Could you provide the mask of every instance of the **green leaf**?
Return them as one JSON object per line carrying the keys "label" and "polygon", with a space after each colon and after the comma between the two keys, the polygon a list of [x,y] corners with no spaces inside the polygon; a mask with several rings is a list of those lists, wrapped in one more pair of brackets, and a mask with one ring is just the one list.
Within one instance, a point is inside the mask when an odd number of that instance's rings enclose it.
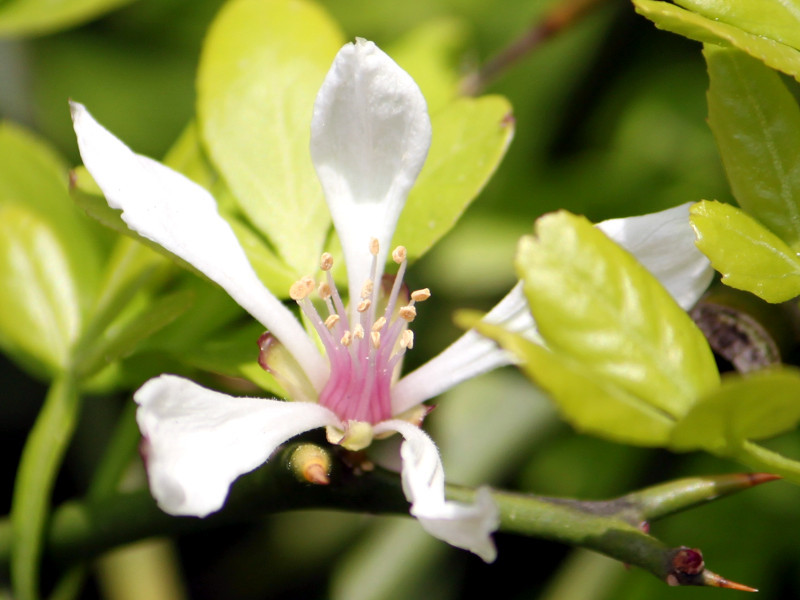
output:
{"label": "green leaf", "polygon": [[723,377],[721,385],[700,399],[676,425],[671,436],[670,447],[677,450],[704,449],[722,455],[732,455],[747,440],[765,439],[794,429],[800,419],[800,371],[784,367],[784,369],[760,371],[747,376],[731,375]]}
{"label": "green leaf", "polygon": [[132,353],[140,343],[173,321],[191,306],[194,295],[189,291],[180,291],[145,304],[137,315],[118,328],[112,326],[104,334],[81,359],[76,368],[81,377],[91,377],[109,364]]}
{"label": "green leaf", "polygon": [[196,125],[191,123],[172,147],[164,161],[166,165],[182,173],[211,192],[217,201],[220,214],[229,222],[245,251],[253,267],[260,278],[277,297],[288,297],[288,289],[297,279],[297,274],[282,261],[260,236],[242,218],[235,200],[225,182],[219,179],[203,150]]}
{"label": "green leaf", "polygon": [[441,18],[425,22],[386,49],[387,53],[405,70],[412,76],[425,97],[429,112],[433,114],[445,107],[458,96],[467,36],[466,25],[460,20],[449,18]]}
{"label": "green leaf", "polygon": [[800,148],[797,142],[800,137],[800,107],[777,73],[759,61],[739,51],[709,46],[704,49],[710,81],[708,96],[709,124],[714,134],[733,194],[741,207],[769,228],[790,245],[800,247]]}
{"label": "green leaf", "polygon": [[315,268],[330,225],[330,217],[311,161],[308,147],[313,104],[322,81],[344,40],[336,24],[318,6],[299,0],[238,0],[226,4],[209,31],[202,54],[198,77],[198,108],[200,129],[211,159],[228,184],[244,214],[272,243],[278,255],[300,274]]}
{"label": "green leaf", "polygon": [[566,421],[579,431],[623,443],[647,446],[662,446],[667,443],[673,422],[669,416],[657,408],[630,393],[614,382],[587,373],[583,366],[563,355],[554,353],[514,333],[505,330],[500,327],[481,322],[472,324],[480,333],[495,340],[503,347],[516,356],[522,369],[532,381],[546,390]]}
{"label": "green leaf", "polygon": [[736,26],[708,18],[663,1],[651,0],[633,0],[637,12],[654,22],[658,28],[673,32],[701,42],[735,47],[762,61],[769,66],[792,76],[796,79],[800,79],[800,52],[796,49],[773,39],[743,30]]}
{"label": "green leaf", "polygon": [[68,274],[74,280],[79,291],[79,303],[83,312],[91,308],[101,271],[105,232],[76,210],[69,194],[69,173],[67,167],[61,159],[49,146],[26,131],[8,122],[0,122],[0,206],[18,205],[28,211],[36,212],[38,219],[48,224],[63,250],[64,256],[69,265]]}
{"label": "green leaf", "polygon": [[233,377],[243,377],[257,385],[274,396],[286,398],[287,394],[274,377],[260,366],[257,360],[259,351],[257,342],[264,329],[260,324],[252,322],[240,327],[229,327],[212,338],[180,355],[182,361],[194,367],[214,373],[218,373]]}
{"label": "green leaf", "polygon": [[432,116],[433,142],[426,161],[418,180],[412,189],[399,220],[393,244],[405,245],[412,260],[422,255],[439,239],[452,228],[459,217],[488,181],[503,157],[513,135],[514,129],[511,106],[505,98],[498,96],[486,96],[477,99],[463,98],[456,100]]}
{"label": "green leaf", "polygon": [[15,598],[19,600],[34,600],[38,599],[39,567],[44,538],[44,531],[51,494],[57,473],[77,421],[81,403],[76,383],[69,373],[54,379],[47,396],[44,405],[26,442],[16,477],[10,517],[12,525],[14,541],[11,552],[11,574]]}
{"label": "green leaf", "polygon": [[130,2],[132,0],[6,0],[0,3],[0,36],[7,37],[42,34],[70,27],[94,18],[106,12]]}
{"label": "green leaf", "polygon": [[555,354],[569,360],[567,364],[604,386],[612,385],[673,417],[680,417],[690,408],[696,398],[718,385],[718,372],[711,352],[701,332],[661,285],[636,259],[609,239],[584,218],[562,211],[539,218],[535,226],[535,237],[527,236],[520,240],[516,263],[531,311],[546,345]]}
{"label": "green leaf", "polygon": [[795,48],[800,48],[800,5],[793,1],[777,0],[676,0],[677,4],[711,19],[735,26],[747,32],[775,40]]}
{"label": "green leaf", "polygon": [[296,273],[283,262],[269,247],[251,227],[235,218],[227,218],[241,244],[251,264],[259,277],[267,286],[276,297],[285,299],[289,298],[289,290],[291,286],[297,279]]}
{"label": "green leaf", "polygon": [[79,285],[74,276],[76,266],[70,263],[67,251],[53,226],[36,213],[21,206],[0,204],[0,294],[2,298],[2,309],[0,313],[0,347],[24,365],[37,373],[51,375],[69,364],[71,346],[81,332],[82,320]]}
{"label": "green leaf", "polygon": [[692,206],[690,220],[696,232],[698,248],[709,258],[714,268],[722,274],[722,282],[734,288],[750,292],[769,302],[782,302],[800,295],[800,259],[791,248],[774,234],[740,209],[717,201],[703,201]]}

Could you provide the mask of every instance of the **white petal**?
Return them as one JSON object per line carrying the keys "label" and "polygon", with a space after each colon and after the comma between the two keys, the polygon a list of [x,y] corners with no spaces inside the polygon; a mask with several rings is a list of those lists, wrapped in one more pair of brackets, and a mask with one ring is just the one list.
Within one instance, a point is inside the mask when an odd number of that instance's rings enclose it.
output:
{"label": "white petal", "polygon": [[393,420],[378,424],[374,429],[376,434],[392,430],[399,432],[405,439],[401,447],[402,467],[401,477],[405,494],[411,505],[410,513],[416,517],[428,533],[454,546],[472,551],[488,563],[496,559],[496,549],[491,534],[499,527],[499,512],[487,489],[478,490],[474,504],[465,504],[446,500],[444,492],[444,473],[438,450],[429,436],[417,427],[405,421]]}
{"label": "white petal", "polygon": [[71,103],[72,116],[82,158],[85,165],[105,195],[110,207],[123,210],[122,218],[131,229],[160,245],[193,266],[223,288],[231,297],[275,335],[299,361],[317,387],[323,385],[327,374],[327,364],[293,314],[265,288],[253,270],[239,242],[228,223],[219,215],[214,198],[203,188],[182,175],[151,159],[134,153],[118,139],[96,122],[82,104]]}
{"label": "white petal", "polygon": [[708,260],[696,247],[695,236],[689,220],[689,209],[691,202],[670,209],[641,216],[607,220],[595,225],[621,246],[633,254],[664,286],[683,309],[689,310],[705,291],[713,278],[714,271]]}
{"label": "white petal", "polygon": [[326,197],[333,221],[344,251],[352,297],[356,297],[368,274],[370,265],[369,240],[374,237],[380,242],[379,269],[384,264],[395,227],[407,195],[422,167],[430,145],[431,127],[425,100],[413,79],[373,43],[358,38],[355,43],[345,45],[338,53],[316,99],[311,126],[311,156]]}
{"label": "white petal", "polygon": [[[440,394],[461,382],[499,367],[510,364],[514,361],[512,356],[493,341],[471,329],[438,355],[398,381],[392,388],[392,400],[393,414],[400,414],[422,402]],[[501,325],[508,330],[520,333],[532,341],[542,343],[522,289],[523,284],[519,283],[482,319],[489,323]]]}
{"label": "white petal", "polygon": [[204,388],[186,379],[172,375],[164,375],[147,381],[133,396],[138,405],[137,422],[146,442],[145,457],[151,492],[162,510],[173,515],[205,516],[221,508],[235,479],[263,464],[280,444],[305,431],[329,425],[341,426],[338,420],[327,408],[317,404],[252,398],[233,397]]}

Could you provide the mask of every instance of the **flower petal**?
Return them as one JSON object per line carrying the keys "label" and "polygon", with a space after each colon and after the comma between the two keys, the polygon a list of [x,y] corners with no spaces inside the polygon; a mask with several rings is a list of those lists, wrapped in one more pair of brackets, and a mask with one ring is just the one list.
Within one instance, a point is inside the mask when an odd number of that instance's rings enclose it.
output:
{"label": "flower petal", "polygon": [[[398,415],[424,401],[440,394],[461,382],[513,362],[513,357],[491,340],[482,336],[473,330],[469,330],[437,356],[399,380],[392,388],[392,413]],[[522,284],[518,283],[484,318],[485,322],[502,325],[507,329],[524,335],[533,341],[541,341],[522,289]]]}
{"label": "flower petal", "polygon": [[233,299],[266,327],[282,342],[304,367],[315,385],[322,386],[327,375],[327,364],[294,315],[265,288],[253,270],[239,242],[228,223],[219,215],[214,198],[203,188],[182,175],[151,159],[134,153],[118,139],[96,122],[82,104],[71,103],[72,116],[82,158],[85,165],[105,195],[110,207],[123,210],[121,217],[130,229],[155,242],[193,266],[223,288]]}
{"label": "flower petal", "polygon": [[358,38],[355,43],[345,45],[338,53],[316,99],[311,126],[311,156],[326,197],[333,221],[344,251],[352,297],[356,297],[369,272],[372,257],[369,253],[369,238],[377,238],[380,244],[379,269],[383,268],[396,223],[409,191],[421,169],[430,146],[431,126],[424,97],[413,79],[373,43]]}
{"label": "flower petal", "polygon": [[446,500],[444,492],[444,473],[438,450],[429,436],[416,426],[404,421],[392,420],[383,422],[375,426],[375,434],[391,431],[398,431],[405,439],[401,447],[402,467],[401,474],[404,492],[411,505],[410,513],[416,517],[428,533],[454,546],[472,551],[488,563],[496,559],[496,549],[491,534],[499,527],[499,515],[498,510],[487,489],[479,489],[474,504],[465,504]]}
{"label": "flower petal", "polygon": [[694,230],[690,227],[689,212],[691,202],[662,211],[641,216],[607,220],[595,225],[613,240],[631,253],[658,279],[683,309],[689,310],[705,291],[713,278],[714,272],[709,261],[696,247]]}
{"label": "flower petal", "polygon": [[134,398],[139,405],[137,421],[145,440],[145,457],[151,492],[162,510],[173,515],[204,516],[221,509],[233,480],[263,464],[278,446],[296,435],[315,428],[341,424],[327,408],[317,404],[252,398],[233,397],[204,388],[186,379],[172,375],[162,375],[148,381],[135,393]]}

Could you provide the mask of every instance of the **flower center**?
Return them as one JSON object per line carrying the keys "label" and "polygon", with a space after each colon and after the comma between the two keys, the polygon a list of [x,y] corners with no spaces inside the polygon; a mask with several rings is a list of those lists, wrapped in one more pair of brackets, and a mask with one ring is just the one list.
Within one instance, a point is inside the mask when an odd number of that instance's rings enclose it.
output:
{"label": "flower center", "polygon": [[[362,287],[359,298],[350,298],[351,304],[357,302],[349,317],[330,271],[333,265],[333,257],[328,253],[323,254],[319,264],[326,277],[318,286],[311,277],[305,277],[291,286],[290,295],[296,301],[317,331],[330,361],[330,376],[319,397],[319,403],[331,409],[343,422],[358,421],[374,424],[392,418],[391,388],[396,372],[406,350],[412,348],[414,340],[413,332],[406,327],[416,316],[415,303],[427,300],[431,291],[424,289],[411,292],[409,303],[401,305],[399,298],[407,262],[405,248],[399,245],[392,253],[392,260],[399,265],[383,310],[378,312],[378,305],[383,301],[380,282],[376,286],[378,241],[373,239],[370,244],[372,262],[369,277]],[[327,308],[327,316],[323,319],[309,298],[315,289]]]}

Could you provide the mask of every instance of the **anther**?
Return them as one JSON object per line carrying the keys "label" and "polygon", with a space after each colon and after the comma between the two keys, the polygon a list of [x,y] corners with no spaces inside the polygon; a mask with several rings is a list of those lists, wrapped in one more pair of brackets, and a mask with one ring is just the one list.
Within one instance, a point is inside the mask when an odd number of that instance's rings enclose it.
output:
{"label": "anther", "polygon": [[370,298],[373,292],[374,287],[374,283],[371,279],[367,279],[361,290],[360,298],[365,299]]}
{"label": "anther", "polygon": [[315,285],[313,278],[306,276],[292,284],[289,291],[290,297],[294,300],[298,301],[306,298],[311,292],[314,289]]}
{"label": "anther", "polygon": [[326,300],[332,296],[332,291],[330,285],[326,282],[322,281],[318,286],[317,291],[321,299]]}
{"label": "anther", "polygon": [[352,333],[349,331],[345,331],[345,332],[340,340],[341,344],[346,347],[350,345],[352,341],[353,337]]}
{"label": "anther", "polygon": [[335,314],[331,314],[325,319],[324,323],[327,329],[331,329],[337,324],[340,319],[340,317],[339,316]]}
{"label": "anther", "polygon": [[392,252],[392,259],[397,265],[405,261],[407,257],[407,249],[403,246],[397,246]]}
{"label": "anther", "polygon": [[413,349],[414,341],[414,335],[413,331],[409,330],[405,330],[402,335],[400,343],[402,348],[409,349]]}
{"label": "anther", "polygon": [[415,309],[413,305],[408,305],[400,308],[398,311],[399,317],[408,322],[413,321],[417,314]]}
{"label": "anther", "polygon": [[381,336],[379,332],[375,331],[371,331],[370,337],[372,344],[375,349],[379,348]]}
{"label": "anther", "polygon": [[332,268],[333,264],[333,257],[330,253],[326,252],[321,255],[320,262],[320,268],[324,271],[328,271]]}
{"label": "anther", "polygon": [[370,253],[374,256],[377,256],[379,252],[380,246],[379,242],[377,238],[371,238],[370,240],[369,249]]}
{"label": "anther", "polygon": [[358,312],[361,313],[365,312],[370,306],[372,302],[368,299],[364,299],[358,304],[357,309]]}
{"label": "anther", "polygon": [[352,333],[353,338],[362,339],[364,338],[365,333],[363,328],[361,324],[357,324],[353,329],[353,335]]}
{"label": "anther", "polygon": [[383,328],[386,323],[386,318],[382,316],[377,320],[374,323],[371,328],[372,332],[376,332]]}
{"label": "anther", "polygon": [[419,290],[413,291],[410,296],[413,301],[417,302],[421,302],[427,300],[431,295],[429,288],[425,288]]}

